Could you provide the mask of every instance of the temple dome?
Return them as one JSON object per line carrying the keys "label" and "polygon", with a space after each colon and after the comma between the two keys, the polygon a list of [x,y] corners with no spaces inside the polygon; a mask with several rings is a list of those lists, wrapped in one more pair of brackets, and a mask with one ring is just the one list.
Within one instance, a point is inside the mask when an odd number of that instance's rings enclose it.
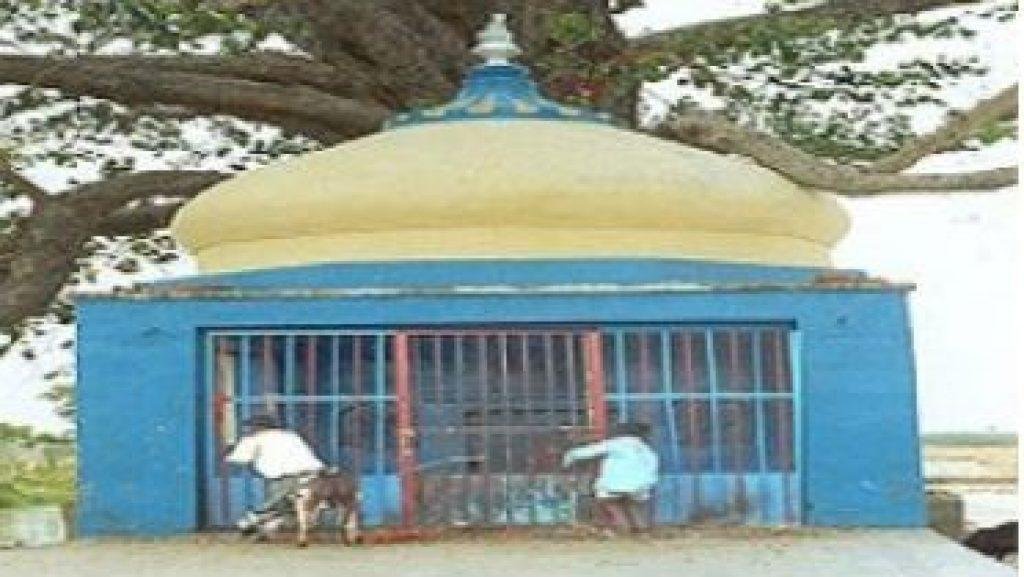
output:
{"label": "temple dome", "polygon": [[541,98],[522,67],[502,62],[490,62],[473,70],[464,88],[451,104],[397,116],[385,131],[242,174],[208,189],[181,209],[171,227],[174,234],[195,255],[202,271],[215,272],[332,262],[476,259],[557,259],[640,258],[689,259],[785,265],[828,266],[830,250],[848,228],[847,216],[832,195],[803,189],[774,172],[742,159],[692,148],[610,125],[602,115],[562,106]]}

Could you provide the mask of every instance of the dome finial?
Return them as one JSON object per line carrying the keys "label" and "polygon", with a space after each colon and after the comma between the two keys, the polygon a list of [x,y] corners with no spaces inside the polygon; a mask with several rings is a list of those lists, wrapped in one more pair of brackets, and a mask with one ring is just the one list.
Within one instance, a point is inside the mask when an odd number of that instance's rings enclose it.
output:
{"label": "dome finial", "polygon": [[479,44],[472,49],[473,53],[486,59],[485,65],[507,65],[510,58],[520,55],[522,51],[516,44],[514,38],[506,26],[507,14],[495,13],[485,29],[478,33]]}

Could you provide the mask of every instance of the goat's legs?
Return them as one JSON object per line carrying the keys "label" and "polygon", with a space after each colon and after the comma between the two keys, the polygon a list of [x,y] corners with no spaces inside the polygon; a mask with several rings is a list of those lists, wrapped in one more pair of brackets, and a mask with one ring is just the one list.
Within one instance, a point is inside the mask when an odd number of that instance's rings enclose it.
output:
{"label": "goat's legs", "polygon": [[300,493],[296,496],[295,503],[295,511],[298,528],[297,539],[297,546],[304,547],[308,545],[308,531],[311,514],[309,505],[311,504],[309,497]]}
{"label": "goat's legs", "polygon": [[359,514],[359,504],[358,503],[352,503],[344,507],[344,521],[342,529],[343,541],[347,546],[355,543],[360,539]]}

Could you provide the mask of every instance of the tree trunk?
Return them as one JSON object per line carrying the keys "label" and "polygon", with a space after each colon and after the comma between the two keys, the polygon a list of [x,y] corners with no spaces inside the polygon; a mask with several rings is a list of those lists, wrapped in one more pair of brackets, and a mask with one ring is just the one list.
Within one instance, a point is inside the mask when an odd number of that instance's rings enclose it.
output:
{"label": "tree trunk", "polygon": [[[308,23],[310,35],[301,46],[319,59],[343,70],[360,69],[362,75],[376,79],[380,104],[394,110],[447,100],[454,95],[467,68],[477,61],[468,50],[475,42],[475,36],[485,25],[492,13],[508,13],[510,26],[524,52],[523,63],[539,62],[555,48],[550,39],[550,29],[554,18],[570,13],[586,14],[602,32],[600,46],[583,48],[577,55],[596,66],[624,53],[628,42],[614,24],[606,0],[298,0],[289,2],[258,3],[247,10],[260,19],[297,18]],[[639,84],[625,90],[609,91],[593,104],[629,122],[635,117]],[[547,93],[558,93],[557,88],[543,72],[535,70],[535,77]]]}

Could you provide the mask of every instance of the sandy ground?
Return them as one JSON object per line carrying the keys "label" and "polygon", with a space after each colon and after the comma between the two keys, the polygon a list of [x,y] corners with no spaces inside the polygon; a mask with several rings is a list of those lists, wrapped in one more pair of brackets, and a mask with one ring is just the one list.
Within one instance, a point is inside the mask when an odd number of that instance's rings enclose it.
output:
{"label": "sandy ground", "polygon": [[746,537],[700,533],[669,539],[606,541],[583,541],[519,538],[504,540],[492,538],[483,541],[352,547],[318,544],[302,551],[287,545],[263,545],[177,540],[143,543],[105,542],[82,542],[44,549],[0,551],[1,576],[92,577],[124,576],[168,577],[172,576],[251,577],[298,575],[305,577],[352,575],[363,577],[449,577],[526,576],[605,577],[631,575],[650,577],[751,577],[822,577],[1010,577],[1015,571],[965,549],[927,530],[881,530],[827,531],[817,530],[784,534],[750,535]]}
{"label": "sandy ground", "polygon": [[1011,482],[1016,480],[1018,470],[1017,457],[1017,449],[1016,445],[996,446],[947,446],[926,444],[923,449],[924,473],[927,478],[958,478],[999,479]]}
{"label": "sandy ground", "polygon": [[1009,520],[1019,519],[1020,497],[1015,486],[984,487],[951,485],[944,488],[960,495],[964,504],[964,513],[966,529],[971,530],[982,527],[989,527],[997,525]]}
{"label": "sandy ground", "polygon": [[1018,519],[1020,504],[1017,480],[1018,463],[1016,446],[958,446],[924,445],[924,472],[930,488],[944,490],[957,494],[963,499],[966,530],[997,525],[1005,521]]}

